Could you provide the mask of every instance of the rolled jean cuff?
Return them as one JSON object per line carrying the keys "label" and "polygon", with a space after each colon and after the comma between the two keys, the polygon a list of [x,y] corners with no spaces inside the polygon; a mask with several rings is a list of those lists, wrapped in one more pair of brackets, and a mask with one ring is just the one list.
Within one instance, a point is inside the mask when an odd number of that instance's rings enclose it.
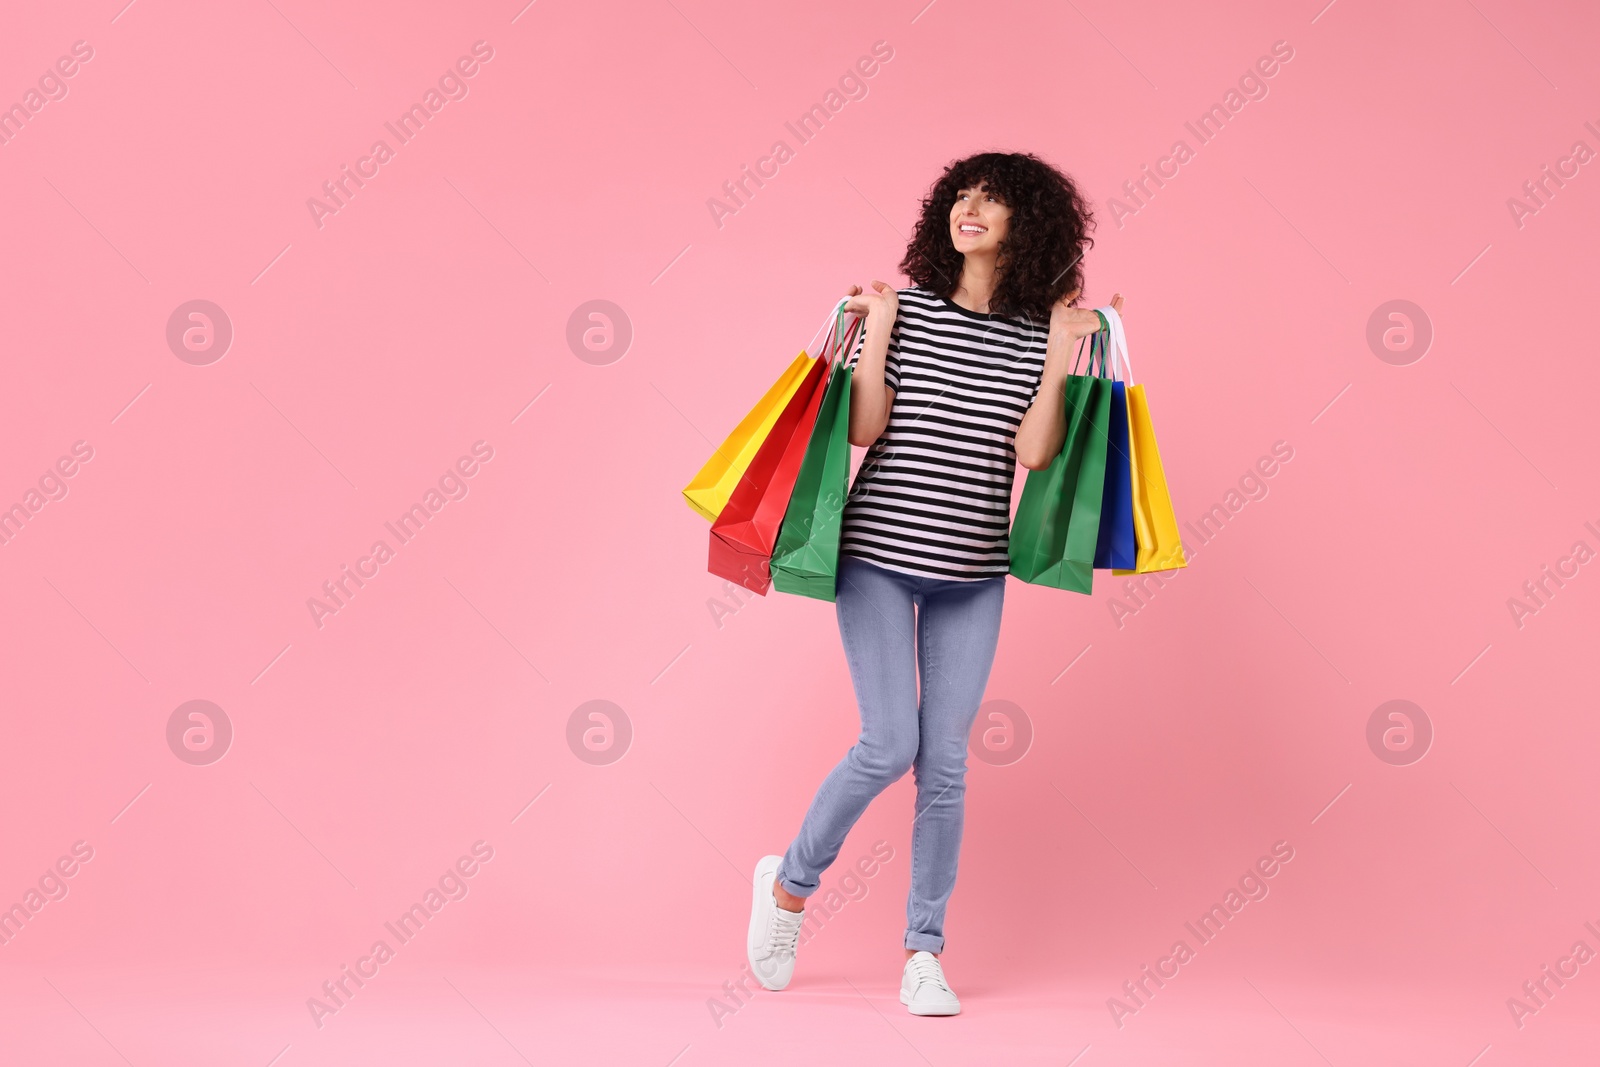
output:
{"label": "rolled jean cuff", "polygon": [[905,937],[904,948],[914,951],[928,951],[935,954],[942,953],[944,946],[944,938],[924,933],[916,933],[908,931]]}
{"label": "rolled jean cuff", "polygon": [[790,894],[797,897],[806,898],[815,893],[820,887],[820,883],[806,888],[790,881],[784,874],[781,864],[776,874],[776,883]]}

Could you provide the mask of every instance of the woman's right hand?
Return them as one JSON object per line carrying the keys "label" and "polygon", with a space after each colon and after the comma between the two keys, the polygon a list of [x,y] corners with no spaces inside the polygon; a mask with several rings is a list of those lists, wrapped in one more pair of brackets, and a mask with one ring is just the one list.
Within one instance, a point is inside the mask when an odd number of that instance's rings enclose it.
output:
{"label": "woman's right hand", "polygon": [[848,439],[853,446],[869,447],[880,437],[886,428],[895,393],[885,382],[886,353],[894,338],[892,332],[898,309],[898,294],[894,288],[881,281],[873,280],[871,292],[865,292],[857,285],[849,286],[843,310],[866,318],[858,348],[859,356],[849,392]]}
{"label": "woman's right hand", "polygon": [[898,305],[898,295],[895,289],[883,282],[875,280],[871,283],[873,292],[864,293],[860,286],[852,284],[847,291],[844,310],[867,318],[869,325],[881,328],[892,326],[897,315]]}

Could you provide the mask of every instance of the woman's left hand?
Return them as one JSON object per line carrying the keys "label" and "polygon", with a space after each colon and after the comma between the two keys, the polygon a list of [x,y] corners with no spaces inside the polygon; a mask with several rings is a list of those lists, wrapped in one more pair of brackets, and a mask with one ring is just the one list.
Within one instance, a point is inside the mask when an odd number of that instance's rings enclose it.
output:
{"label": "woman's left hand", "polygon": [[[1094,310],[1075,307],[1071,303],[1079,296],[1079,291],[1075,290],[1065,295],[1051,310],[1050,332],[1072,342],[1100,331],[1100,319]],[[1109,304],[1121,315],[1123,298],[1116,293]]]}

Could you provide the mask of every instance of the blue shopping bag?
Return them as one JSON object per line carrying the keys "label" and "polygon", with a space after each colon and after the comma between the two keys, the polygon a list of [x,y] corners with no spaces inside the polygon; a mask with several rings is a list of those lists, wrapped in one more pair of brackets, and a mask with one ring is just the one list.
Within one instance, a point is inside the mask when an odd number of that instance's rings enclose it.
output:
{"label": "blue shopping bag", "polygon": [[1133,513],[1132,476],[1129,441],[1129,421],[1125,381],[1113,381],[1102,506],[1093,567],[1104,569],[1134,569],[1137,558]]}

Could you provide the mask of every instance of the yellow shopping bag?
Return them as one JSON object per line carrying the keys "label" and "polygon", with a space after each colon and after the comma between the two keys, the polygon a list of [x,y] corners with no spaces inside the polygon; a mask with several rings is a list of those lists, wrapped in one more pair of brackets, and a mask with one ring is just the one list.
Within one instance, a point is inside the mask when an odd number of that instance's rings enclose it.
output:
{"label": "yellow shopping bag", "polygon": [[690,507],[709,521],[715,521],[777,420],[804,379],[815,359],[802,351],[733,430],[684,489],[682,494]]}
{"label": "yellow shopping bag", "polygon": [[1118,575],[1170,570],[1187,565],[1143,386],[1130,384],[1126,390],[1129,425],[1129,440],[1133,495],[1133,511],[1137,557],[1135,570],[1113,570]]}
{"label": "yellow shopping bag", "polygon": [[1113,356],[1126,387],[1135,540],[1137,547],[1136,566],[1133,570],[1113,569],[1115,575],[1163,571],[1186,567],[1187,563],[1154,431],[1144,387],[1133,383],[1122,321],[1114,309],[1102,308],[1110,327]]}

